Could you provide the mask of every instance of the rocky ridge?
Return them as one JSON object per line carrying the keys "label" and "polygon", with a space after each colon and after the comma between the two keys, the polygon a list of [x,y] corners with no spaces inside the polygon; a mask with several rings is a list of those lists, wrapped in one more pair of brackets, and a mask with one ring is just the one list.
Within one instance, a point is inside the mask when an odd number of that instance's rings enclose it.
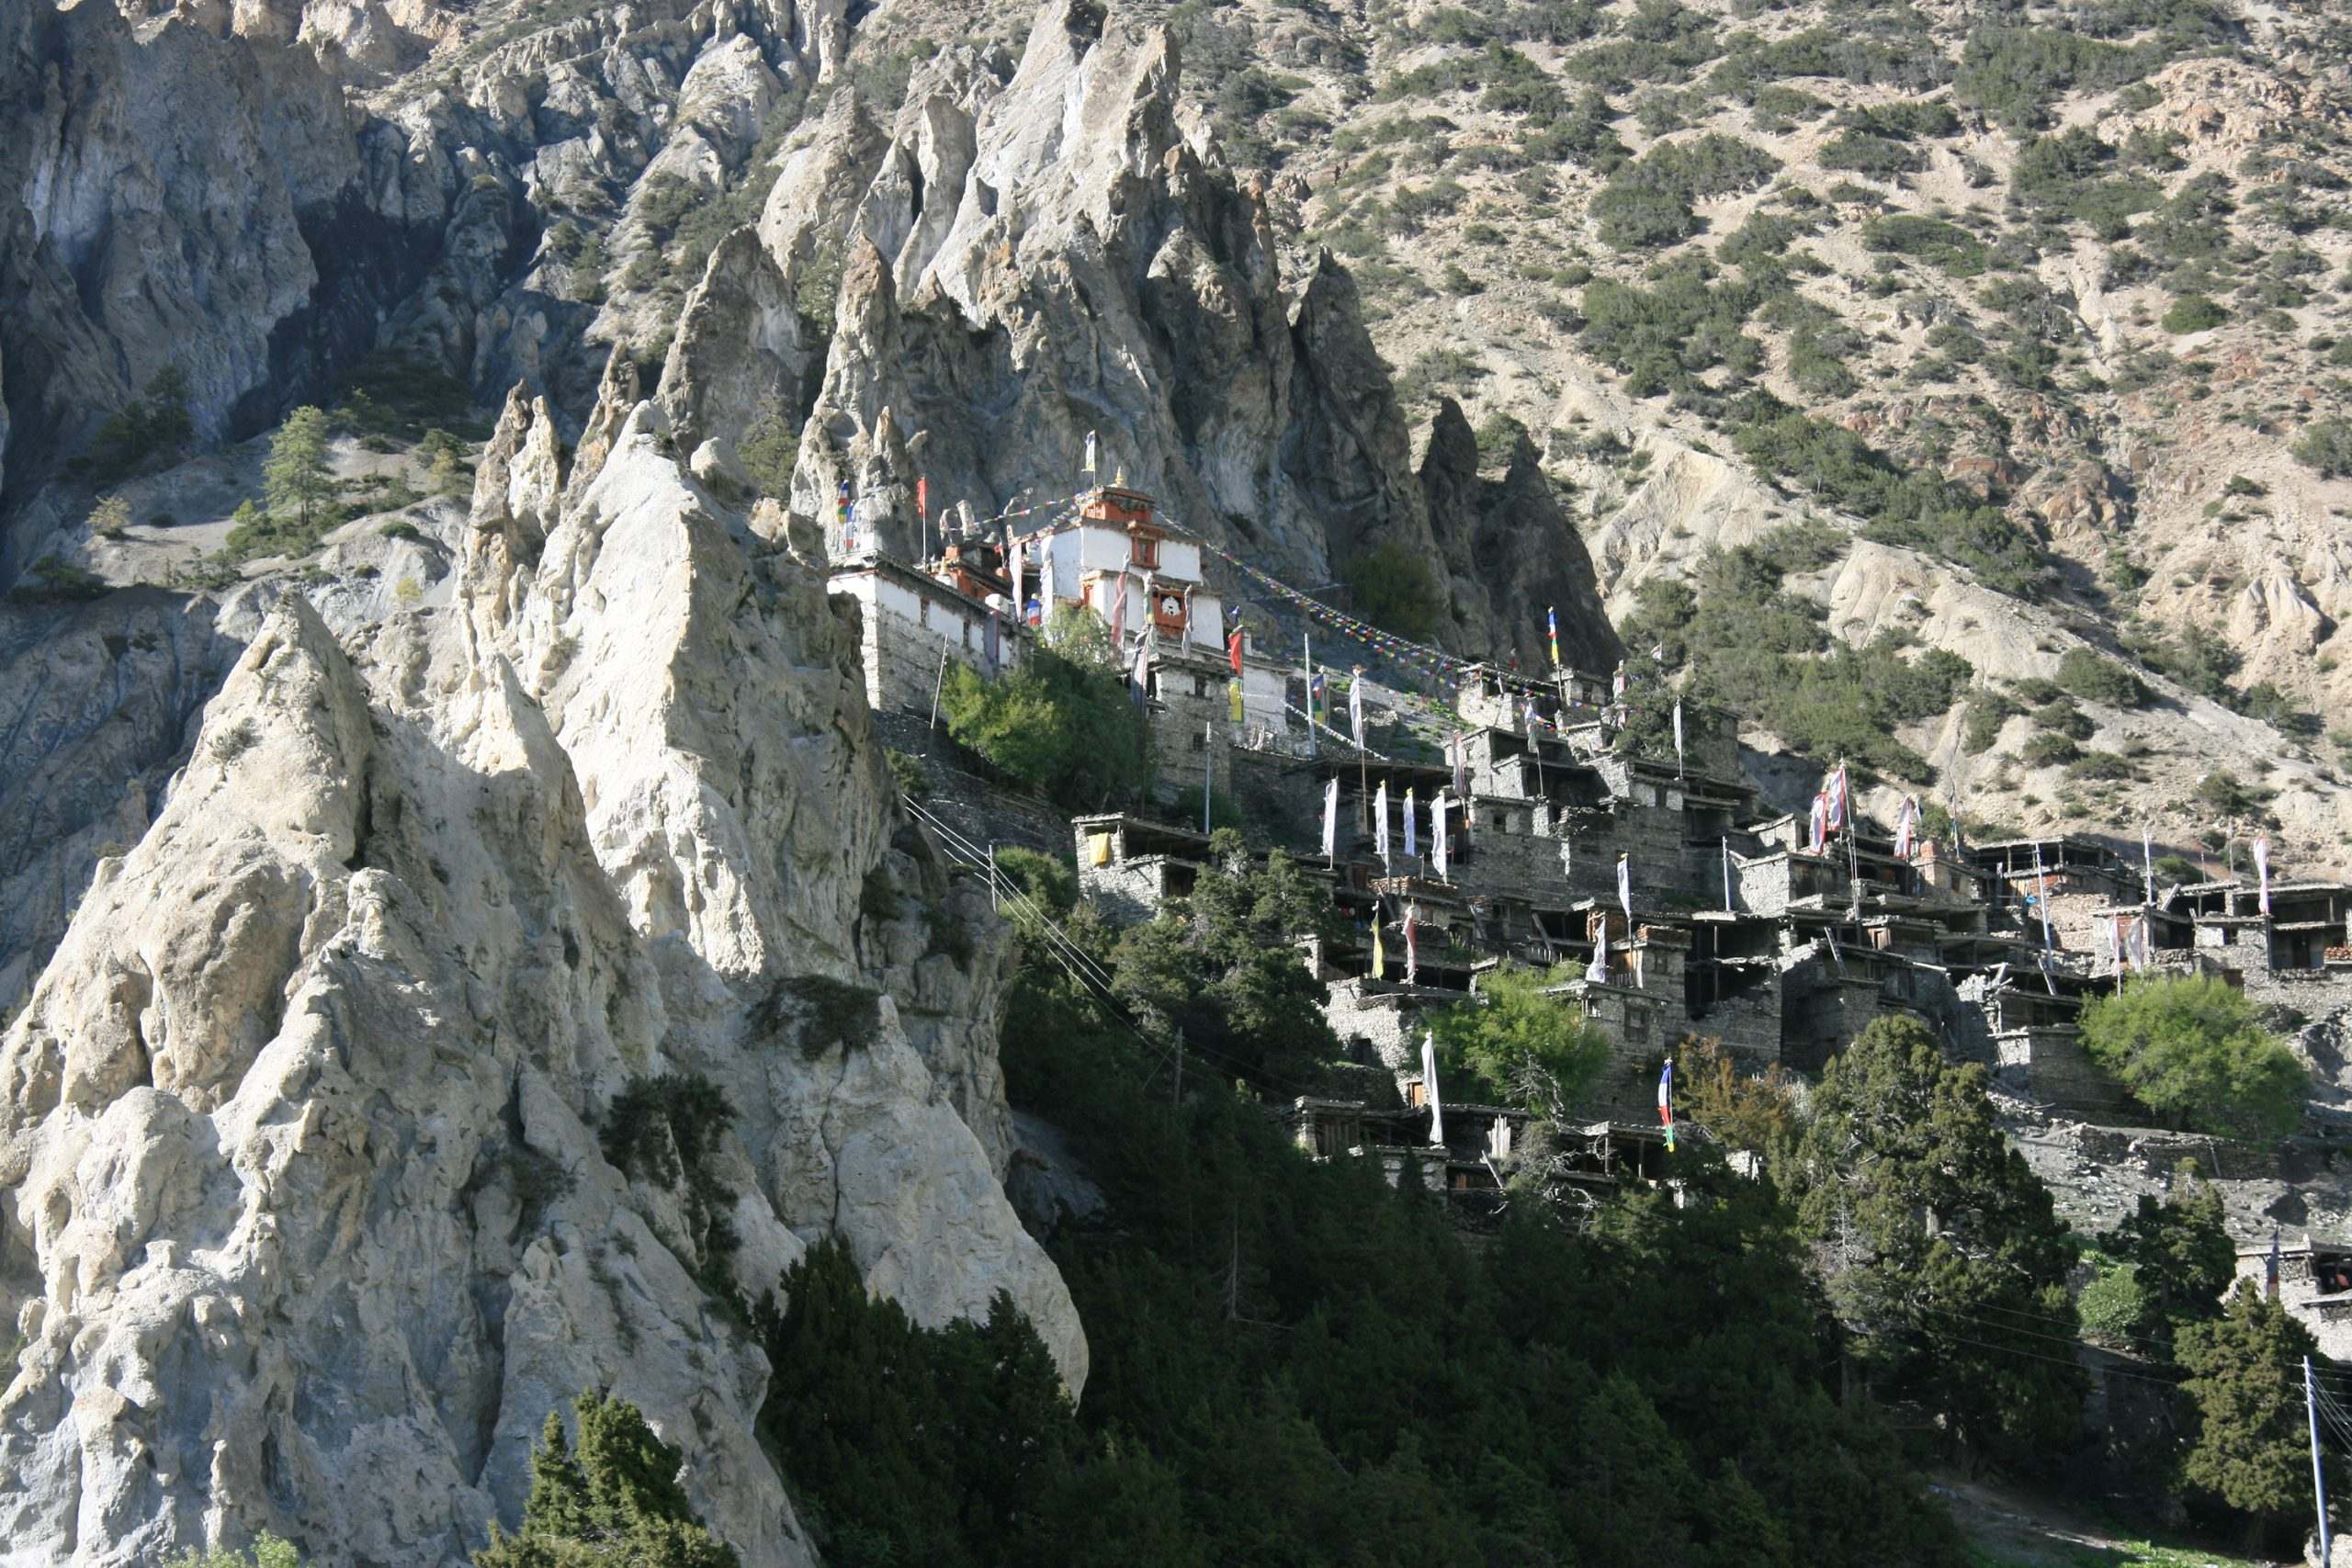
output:
{"label": "rocky ridge", "polygon": [[[387,1562],[452,1563],[519,1506],[538,1423],[581,1386],[611,1386],[688,1452],[687,1483],[707,1519],[752,1562],[810,1561],[778,1478],[753,1438],[766,1363],[712,1289],[763,1292],[815,1235],[841,1235],[870,1280],[926,1322],[979,1311],[1003,1289],[1037,1324],[1073,1390],[1084,1385],[1085,1341],[1056,1271],[1019,1225],[999,1183],[1012,1150],[992,1042],[1008,939],[896,813],[865,715],[852,638],[825,603],[819,570],[680,469],[658,406],[622,411],[602,461],[564,471],[546,409],[515,398],[486,453],[453,598],[341,637],[290,588],[272,594],[151,828],[97,874],[0,1053],[0,1272],[26,1343],[0,1407],[0,1444],[19,1483],[0,1499],[5,1562],[128,1563],[269,1528]],[[616,1142],[616,1101],[668,1074],[714,1084],[733,1119],[707,1166],[724,1213],[699,1212],[693,1181]],[[936,951],[926,907],[976,933],[963,954]]]}

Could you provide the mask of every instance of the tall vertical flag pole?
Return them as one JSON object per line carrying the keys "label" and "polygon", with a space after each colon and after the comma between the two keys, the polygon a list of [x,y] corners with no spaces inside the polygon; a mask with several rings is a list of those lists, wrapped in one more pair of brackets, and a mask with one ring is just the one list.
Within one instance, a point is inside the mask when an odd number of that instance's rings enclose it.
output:
{"label": "tall vertical flag pole", "polygon": [[2302,1358],[2318,1528],[2319,1558],[2323,1565],[2331,1562],[2332,1538],[2327,1510],[2321,1443],[2317,1422],[2315,1382],[2310,1357]]}
{"label": "tall vertical flag pole", "polygon": [[1213,769],[1214,721],[1204,725],[1204,761],[1203,831],[1205,836],[1211,832],[1211,799],[1213,789]]}

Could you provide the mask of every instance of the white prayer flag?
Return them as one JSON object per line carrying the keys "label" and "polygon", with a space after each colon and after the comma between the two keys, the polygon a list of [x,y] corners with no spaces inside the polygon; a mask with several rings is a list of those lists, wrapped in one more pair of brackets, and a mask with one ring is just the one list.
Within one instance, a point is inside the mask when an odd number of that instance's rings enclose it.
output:
{"label": "white prayer flag", "polygon": [[2252,850],[2258,875],[2258,907],[2261,913],[2267,917],[2272,913],[2269,891],[2269,842],[2267,836],[2257,836],[2253,843]]}
{"label": "white prayer flag", "polygon": [[1734,908],[1732,868],[1732,858],[1726,836],[1722,841],[1724,907],[1726,913],[1732,912]]}
{"label": "white prayer flag", "polygon": [[1608,982],[1608,948],[1605,914],[1600,921],[1595,945],[1594,958],[1585,973],[1588,983],[1603,984]]}
{"label": "white prayer flag", "polygon": [[1409,786],[1405,795],[1403,821],[1404,853],[1409,859],[1419,856],[1418,831],[1415,818],[1415,793]]}
{"label": "white prayer flag", "polygon": [[1917,847],[1918,832],[1922,818],[1921,807],[1916,795],[1905,795],[1897,809],[1896,831],[1894,853],[1899,858],[1909,859],[1914,857]]}
{"label": "white prayer flag", "polygon": [[1431,1113],[1430,1140],[1431,1145],[1441,1145],[1444,1142],[1442,1121],[1442,1109],[1434,1053],[1433,1033],[1425,1031],[1422,1056],[1423,1073],[1426,1099]]}
{"label": "white prayer flag", "polygon": [[1442,880],[1447,877],[1449,867],[1447,818],[1450,804],[1442,789],[1433,804],[1432,818],[1433,856],[1436,872]]}
{"label": "white prayer flag", "polygon": [[1374,848],[1385,872],[1390,868],[1390,839],[1388,820],[1386,785],[1385,780],[1376,789],[1374,808]]}
{"label": "white prayer flag", "polygon": [[1353,743],[1359,750],[1363,750],[1363,733],[1364,724],[1363,702],[1363,666],[1355,667],[1351,682],[1349,697],[1349,706]]}
{"label": "white prayer flag", "polygon": [[1617,888],[1621,907],[1630,920],[1631,912],[1630,889],[1630,868],[1628,856],[1621,853],[1617,863]]}
{"label": "white prayer flag", "polygon": [[1148,700],[1149,694],[1149,664],[1154,640],[1148,635],[1139,639],[1129,678],[1133,698],[1139,704]]}
{"label": "white prayer flag", "polygon": [[1005,535],[1005,549],[1011,585],[1012,611],[1017,623],[1023,616],[1025,604],[1023,592],[1024,580],[1023,547],[1014,537],[1012,527],[1008,525]]}
{"label": "white prayer flag", "polygon": [[1672,710],[1672,725],[1673,738],[1678,761],[1678,777],[1684,772],[1684,741],[1683,709],[1681,702],[1678,696]]}
{"label": "white prayer flag", "polygon": [[2143,885],[2145,900],[2152,904],[2154,900],[2154,883],[2152,837],[2148,824],[2143,819]]}
{"label": "white prayer flag", "polygon": [[1403,931],[1406,951],[1406,980],[1408,985],[1418,983],[1418,905],[1408,904],[1403,924]]}
{"label": "white prayer flag", "polygon": [[1085,447],[1084,471],[1091,476],[1097,472],[1097,436],[1095,432],[1091,430],[1087,434]]}
{"label": "white prayer flag", "polygon": [[2035,847],[2035,865],[2037,880],[2037,901],[2045,949],[2053,947],[2049,909],[2046,874],[2039,843]]}
{"label": "white prayer flag", "polygon": [[1335,777],[1328,783],[1325,798],[1322,840],[1322,849],[1328,861],[1335,859],[1338,815],[1339,783]]}
{"label": "white prayer flag", "polygon": [[1826,794],[1817,794],[1813,800],[1808,819],[1807,851],[1818,854],[1826,848],[1827,830],[1827,806]]}
{"label": "white prayer flag", "polygon": [[2149,939],[2150,926],[2147,917],[2143,914],[2132,918],[2128,946],[2135,970],[2145,972],[2150,964]]}

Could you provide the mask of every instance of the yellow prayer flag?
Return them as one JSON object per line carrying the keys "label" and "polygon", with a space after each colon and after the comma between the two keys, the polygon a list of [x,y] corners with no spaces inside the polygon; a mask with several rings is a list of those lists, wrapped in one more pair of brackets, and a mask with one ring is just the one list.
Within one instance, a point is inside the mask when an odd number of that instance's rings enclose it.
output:
{"label": "yellow prayer flag", "polygon": [[1375,919],[1374,933],[1372,969],[1372,978],[1385,979],[1385,946],[1380,923]]}
{"label": "yellow prayer flag", "polygon": [[1110,833],[1096,833],[1089,836],[1089,848],[1090,864],[1098,867],[1106,866],[1110,860],[1112,840]]}
{"label": "yellow prayer flag", "polygon": [[1233,724],[1240,724],[1244,717],[1244,707],[1242,683],[1238,679],[1228,680],[1228,698],[1229,718]]}

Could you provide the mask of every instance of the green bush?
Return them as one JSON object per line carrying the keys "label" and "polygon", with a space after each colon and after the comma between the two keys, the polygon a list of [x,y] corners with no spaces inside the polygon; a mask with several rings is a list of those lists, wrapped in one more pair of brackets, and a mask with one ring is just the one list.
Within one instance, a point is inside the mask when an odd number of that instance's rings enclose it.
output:
{"label": "green bush", "polygon": [[1136,799],[1149,777],[1144,725],[1121,673],[1106,660],[1072,659],[1050,648],[1033,647],[1023,665],[988,680],[964,664],[950,662],[942,693],[941,710],[951,736],[1014,780],[1077,813],[1103,809]]}
{"label": "green bush", "polygon": [[2327,479],[2352,474],[2352,420],[2333,416],[2314,421],[2304,429],[2293,446],[2294,457]]}
{"label": "green bush", "polygon": [[2151,1111],[2196,1131],[2253,1138],[2282,1138],[2299,1126],[2310,1086],[2307,1073],[2296,1056],[2260,1026],[2258,1010],[2239,991],[2215,978],[2185,976],[2139,979],[2114,995],[2091,1000],[2081,1012],[2081,1037],[2086,1052]]}
{"label": "green bush", "polygon": [[1077,871],[1068,858],[1013,846],[1000,846],[994,853],[999,873],[1015,884],[1047,914],[1057,919],[1068,914],[1076,905],[1078,895]]}
{"label": "green bush", "polygon": [[2127,709],[2143,706],[2152,696],[2144,682],[2122,666],[2085,648],[2075,648],[2063,656],[2057,674],[2058,683],[2067,692],[2083,700]]}
{"label": "green bush", "polygon": [[1779,161],[1756,147],[1720,133],[1711,132],[1689,141],[1660,144],[1618,171],[1593,197],[1589,207],[1603,242],[1621,251],[1671,246],[1697,231],[1694,201],[1756,187],[1780,170]]}
{"label": "green bush", "polygon": [[2076,1301],[2077,1314],[2086,1337],[2128,1354],[2138,1351],[2137,1332],[2149,1310],[2150,1299],[2136,1265],[2126,1263],[2109,1267],[2082,1290]]}
{"label": "green bush", "polygon": [[208,1551],[189,1551],[167,1560],[164,1568],[300,1568],[301,1556],[289,1542],[265,1530],[250,1549],[243,1551],[220,1550]]}
{"label": "green bush", "polygon": [[41,557],[28,568],[23,577],[9,591],[9,599],[25,603],[71,603],[93,600],[104,596],[110,589],[104,578],[84,567],[52,554]]}
{"label": "green bush", "polygon": [[2176,334],[2183,334],[2209,330],[2228,321],[2228,311],[2205,295],[2190,293],[2179,297],[2162,318],[2162,324],[2166,331]]}
{"label": "green bush", "polygon": [[1962,735],[1962,749],[1969,755],[1980,755],[1995,745],[2007,720],[2023,710],[2018,705],[2004,694],[1986,688],[1971,693]]}
{"label": "green bush", "polygon": [[[1572,1105],[1610,1060],[1608,1036],[1583,1016],[1581,1002],[1573,996],[1547,994],[1577,977],[1574,966],[1562,965],[1547,973],[1509,963],[1480,976],[1476,998],[1430,1013],[1428,1025],[1436,1041],[1442,1089],[1458,1100],[1516,1105],[1539,1117]],[[1448,1079],[1467,1080],[1447,1090]]]}
{"label": "green bush", "polygon": [[1351,603],[1357,616],[1398,636],[1415,640],[1427,641],[1439,628],[1444,603],[1436,574],[1425,558],[1399,540],[1383,540],[1351,562],[1342,574],[1351,592]]}
{"label": "green bush", "polygon": [[143,395],[101,423],[96,434],[91,460],[96,475],[103,482],[121,478],[152,459],[166,459],[182,451],[193,435],[193,423],[187,405],[187,387],[185,374],[175,365],[157,373]]}
{"label": "green bush", "polygon": [[703,1251],[703,1269],[715,1277],[740,1241],[729,1214],[733,1197],[712,1168],[718,1143],[736,1117],[718,1085],[697,1074],[665,1073],[632,1077],[608,1107],[600,1125],[600,1143],[606,1161],[628,1177],[682,1190],[692,1242]]}
{"label": "green bush", "polygon": [[1941,219],[1914,214],[1882,214],[1870,219],[1863,224],[1862,240],[1865,249],[1916,257],[1928,262],[1954,277],[1970,277],[1984,273],[1991,254],[1983,242],[1968,231]]}
{"label": "green bush", "polygon": [[[813,1061],[837,1047],[848,1052],[868,1046],[880,1025],[879,992],[820,975],[808,974],[781,979],[771,993],[764,1021],[772,1031],[792,1030],[803,1057]],[[893,890],[890,908],[878,912],[886,919],[895,918],[896,895]]]}

